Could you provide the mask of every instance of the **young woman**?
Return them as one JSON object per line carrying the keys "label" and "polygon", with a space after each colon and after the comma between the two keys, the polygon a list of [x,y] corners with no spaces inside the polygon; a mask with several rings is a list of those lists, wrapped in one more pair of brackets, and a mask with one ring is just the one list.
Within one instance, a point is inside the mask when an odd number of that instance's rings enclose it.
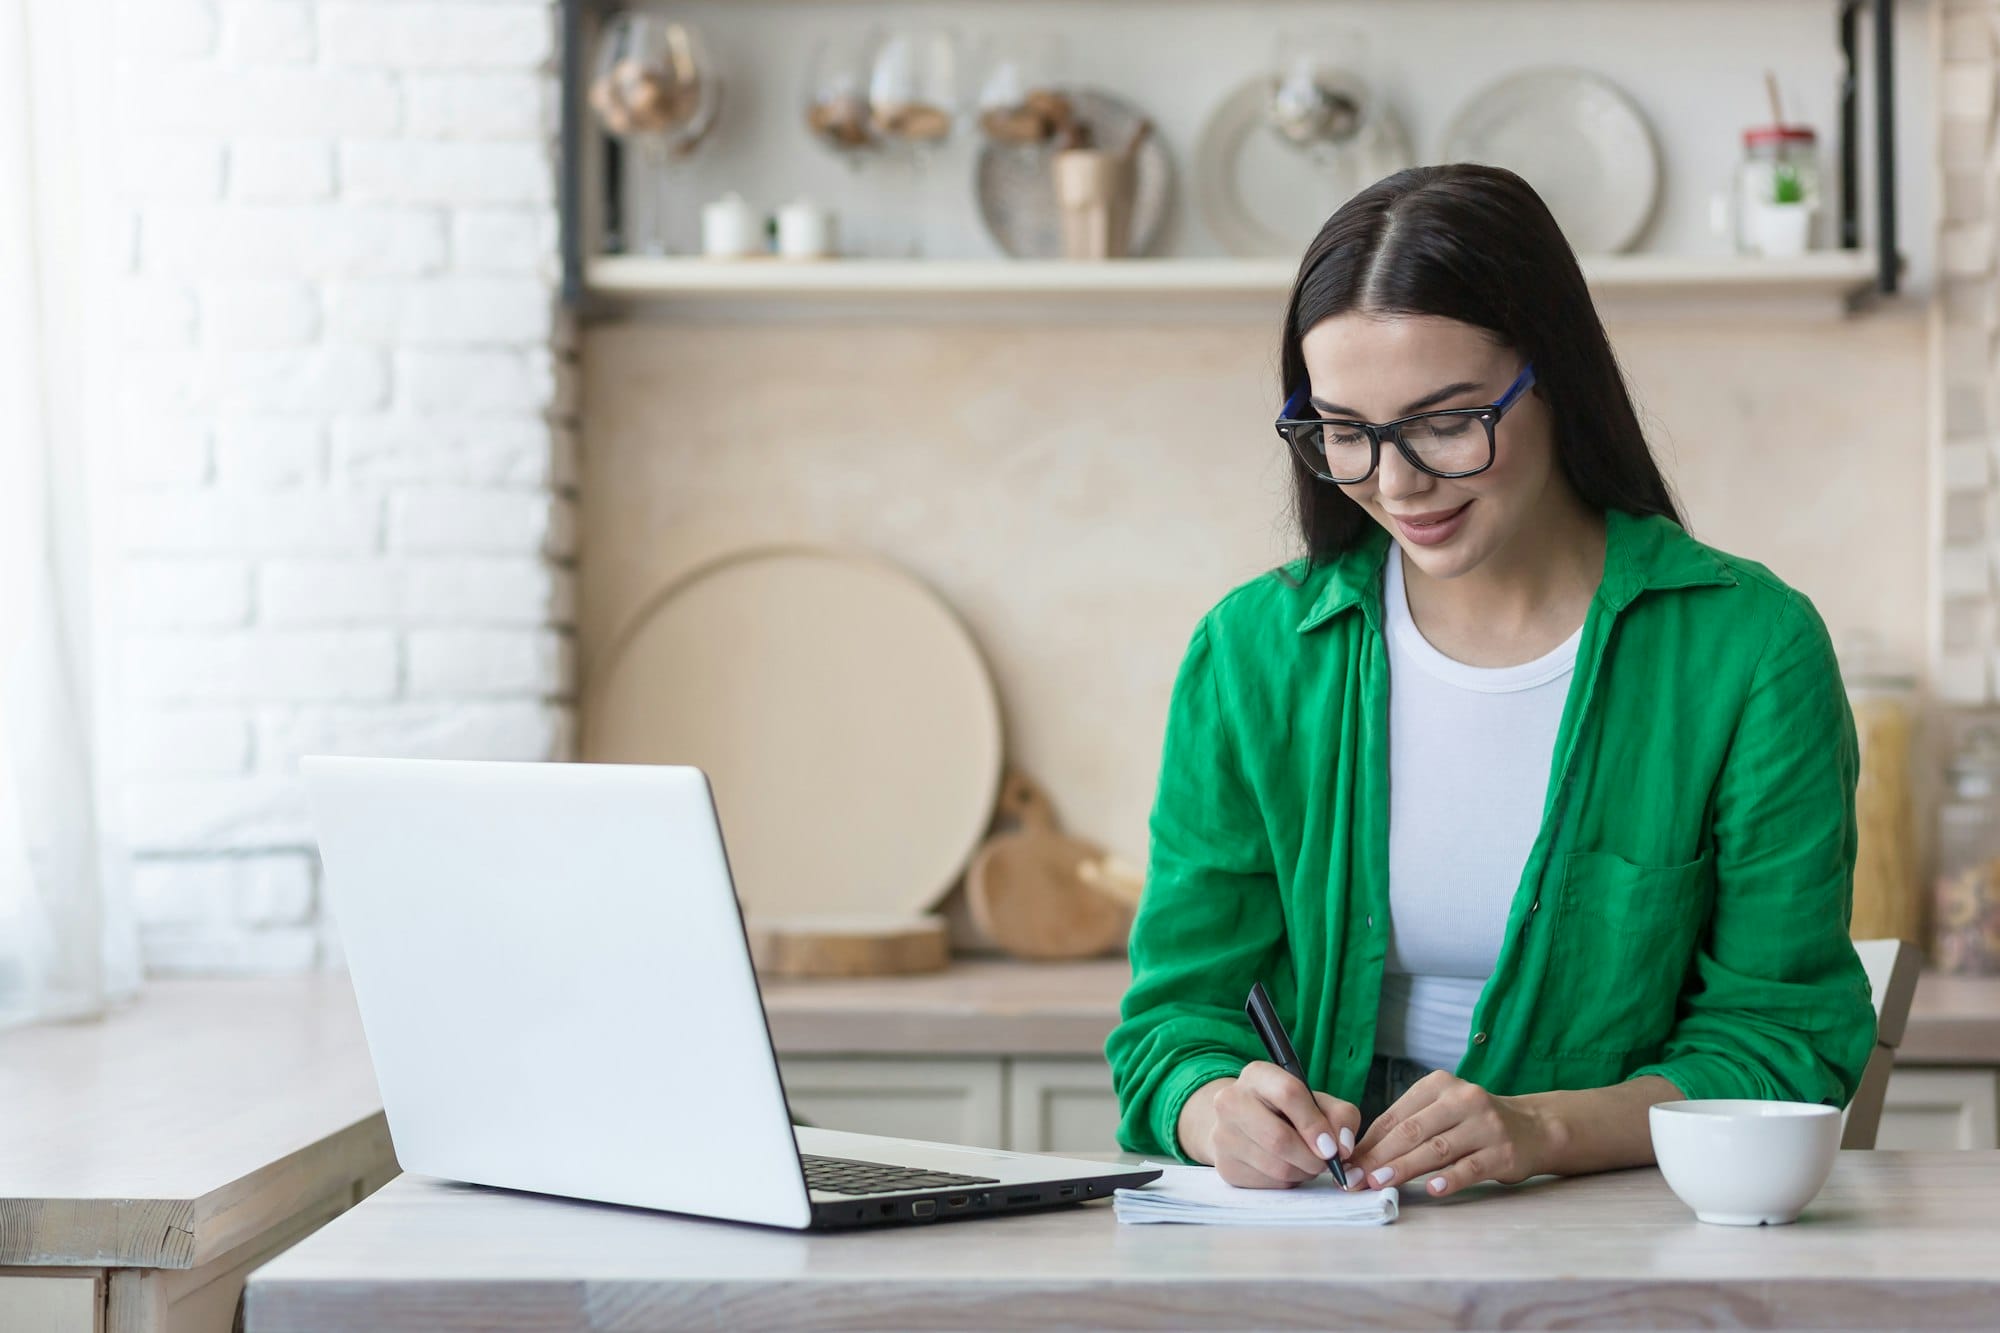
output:
{"label": "young woman", "polygon": [[[1195,627],[1171,697],[1145,893],[1129,940],[1134,979],[1107,1045],[1127,1149],[1213,1164],[1232,1185],[1283,1188],[1317,1176],[1338,1152],[1356,1189],[1416,1182],[1430,1193],[1651,1162],[1647,1108],[1666,1099],[1732,1097],[1847,1104],[1874,1041],[1869,985],[1847,936],[1855,844],[1856,735],[1825,627],[1810,602],[1762,566],[1690,538],[1650,452],[1576,260],[1540,198],[1512,172],[1463,165],[1405,170],[1358,194],[1330,219],[1301,262],[1282,338],[1280,434],[1291,448],[1306,557],[1232,590]],[[1311,1089],[1268,1062],[1243,1009],[1261,979],[1291,1032]]]}

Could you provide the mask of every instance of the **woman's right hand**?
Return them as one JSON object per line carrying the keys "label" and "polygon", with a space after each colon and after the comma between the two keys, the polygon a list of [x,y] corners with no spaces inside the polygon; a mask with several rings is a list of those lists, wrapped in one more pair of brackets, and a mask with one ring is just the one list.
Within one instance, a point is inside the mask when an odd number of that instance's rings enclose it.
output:
{"label": "woman's right hand", "polygon": [[1337,1155],[1343,1161],[1350,1158],[1361,1122],[1358,1108],[1329,1094],[1311,1091],[1280,1067],[1266,1060],[1247,1063],[1239,1076],[1216,1079],[1200,1087],[1183,1106],[1176,1128],[1181,1144],[1191,1157],[1214,1165],[1226,1184],[1251,1188],[1288,1188],[1326,1172],[1326,1158]]}

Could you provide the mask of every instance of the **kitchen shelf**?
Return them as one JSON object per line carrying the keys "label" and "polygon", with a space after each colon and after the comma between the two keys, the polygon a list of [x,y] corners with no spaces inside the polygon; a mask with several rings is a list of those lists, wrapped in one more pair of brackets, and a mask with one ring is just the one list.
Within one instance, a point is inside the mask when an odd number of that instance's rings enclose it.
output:
{"label": "kitchen shelf", "polygon": [[[941,298],[994,304],[1027,302],[1050,313],[1070,307],[1111,308],[1127,304],[1234,304],[1262,312],[1284,299],[1296,274],[1295,260],[1137,259],[1107,261],[846,259],[798,262],[765,257],[716,261],[695,257],[601,256],[586,263],[586,288],[595,297],[614,302],[687,303],[711,310],[719,302],[753,306],[893,303],[904,308]],[[1871,250],[1827,250],[1791,259],[1721,256],[1618,255],[1589,257],[1581,261],[1594,295],[1619,309],[1655,304],[1806,309],[1832,314],[1847,309],[1874,286],[1879,261]]]}
{"label": "kitchen shelf", "polygon": [[[558,203],[562,302],[574,308],[589,294],[627,298],[688,295],[876,298],[941,295],[1045,298],[1050,296],[1257,297],[1282,289],[1289,275],[1260,261],[1127,261],[1084,275],[1037,272],[1041,265],[924,264],[922,274],[905,273],[902,266],[849,260],[836,275],[793,278],[768,275],[694,278],[687,267],[655,268],[675,261],[591,257],[582,204],[587,113],[583,95],[585,52],[592,12],[608,7],[612,0],[558,0],[561,31]],[[1739,307],[1746,301],[1774,312],[1778,304],[1848,310],[1864,303],[1865,287],[1886,295],[1896,292],[1905,266],[1897,240],[1894,47],[1896,0],[1835,0],[1840,57],[1839,206],[1836,218],[1842,249],[1776,263],[1722,259],[1615,257],[1590,262],[1585,268],[1600,298],[1694,297]],[[1872,82],[1875,234],[1870,252],[1860,249],[1860,90],[1865,76]],[[1865,20],[1871,67],[1864,71],[1860,48]],[[1123,272],[1128,267],[1167,270],[1164,276]]]}

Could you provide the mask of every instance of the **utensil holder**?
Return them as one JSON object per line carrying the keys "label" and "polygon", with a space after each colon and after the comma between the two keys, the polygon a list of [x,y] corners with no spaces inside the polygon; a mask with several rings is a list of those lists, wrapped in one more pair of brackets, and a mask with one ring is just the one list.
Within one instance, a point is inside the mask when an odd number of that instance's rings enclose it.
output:
{"label": "utensil holder", "polygon": [[1102,149],[1077,148],[1057,151],[1052,158],[1054,188],[1061,219],[1064,258],[1071,259],[1105,259],[1125,256],[1129,249],[1131,209],[1135,174],[1130,160]]}

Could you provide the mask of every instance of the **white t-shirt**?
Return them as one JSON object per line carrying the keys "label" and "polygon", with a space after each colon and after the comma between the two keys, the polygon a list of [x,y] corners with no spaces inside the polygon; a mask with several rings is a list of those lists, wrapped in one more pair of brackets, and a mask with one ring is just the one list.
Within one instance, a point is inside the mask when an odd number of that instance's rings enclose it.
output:
{"label": "white t-shirt", "polygon": [[1524,864],[1540,826],[1555,742],[1582,630],[1534,662],[1499,668],[1472,667],[1448,658],[1422,637],[1409,612],[1401,551],[1392,548],[1386,563],[1384,603],[1390,665],[1390,756],[1389,893],[1392,928],[1380,1005],[1377,1051],[1453,1071],[1467,1050],[1473,1009],[1493,969]]}

